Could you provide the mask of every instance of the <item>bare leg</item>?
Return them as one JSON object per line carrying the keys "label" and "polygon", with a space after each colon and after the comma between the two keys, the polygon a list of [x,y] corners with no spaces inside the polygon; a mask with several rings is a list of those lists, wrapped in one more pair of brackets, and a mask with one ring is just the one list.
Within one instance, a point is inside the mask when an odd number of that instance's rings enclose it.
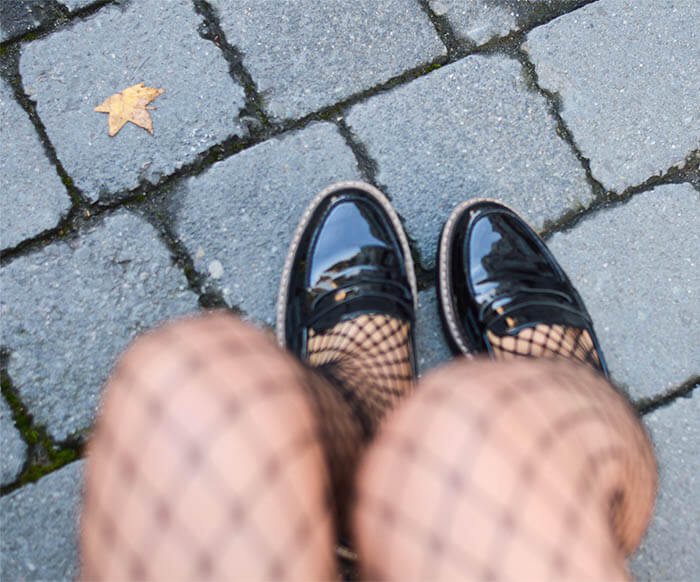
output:
{"label": "bare leg", "polygon": [[279,350],[265,335],[229,316],[218,314],[177,322],[142,337],[126,352],[109,380],[96,430],[89,446],[81,540],[84,579],[231,579],[326,579],[334,577],[334,522],[331,488],[338,494],[355,466],[362,435],[346,404],[325,381]]}
{"label": "bare leg", "polygon": [[529,359],[509,362],[459,361],[425,378],[414,396],[387,421],[366,457],[359,474],[357,503],[353,520],[358,549],[366,575],[372,579],[547,580],[610,580],[628,578],[624,558],[639,544],[652,508],[656,483],[655,463],[647,436],[631,406],[600,376],[570,362]]}

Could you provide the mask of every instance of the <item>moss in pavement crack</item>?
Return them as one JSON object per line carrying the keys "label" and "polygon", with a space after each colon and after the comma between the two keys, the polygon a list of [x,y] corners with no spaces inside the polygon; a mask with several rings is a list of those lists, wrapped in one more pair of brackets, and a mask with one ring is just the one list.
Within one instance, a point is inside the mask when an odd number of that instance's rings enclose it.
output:
{"label": "moss in pavement crack", "polygon": [[80,457],[82,453],[82,442],[78,439],[70,439],[61,443],[55,443],[49,436],[44,427],[36,425],[33,418],[22,401],[17,391],[12,384],[7,368],[9,354],[3,350],[0,354],[0,384],[2,395],[10,408],[15,426],[28,447],[27,458],[20,474],[14,481],[0,488],[0,496],[8,493],[28,483],[36,481],[44,475],[56,470]]}

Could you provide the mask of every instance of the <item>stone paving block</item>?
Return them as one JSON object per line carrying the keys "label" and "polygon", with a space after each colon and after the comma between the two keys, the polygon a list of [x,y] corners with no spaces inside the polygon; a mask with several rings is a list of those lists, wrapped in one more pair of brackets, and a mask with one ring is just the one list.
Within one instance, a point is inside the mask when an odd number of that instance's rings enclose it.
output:
{"label": "stone paving block", "polygon": [[183,273],[176,267],[166,246],[159,239],[155,229],[143,220],[120,210],[76,239],[56,242],[34,253],[19,258],[0,270],[0,281],[3,291],[0,301],[0,343],[10,350],[9,373],[24,402],[39,424],[44,424],[55,439],[62,440],[73,432],[87,428],[93,420],[101,388],[117,356],[133,337],[163,320],[198,310],[198,298],[189,288]]}
{"label": "stone paving block", "polygon": [[470,41],[480,46],[496,38],[503,37],[532,25],[538,18],[557,10],[571,8],[580,3],[574,0],[529,0],[525,2],[518,0],[434,0],[429,3],[430,8],[436,15],[447,17],[457,39]]}
{"label": "stone paving block", "polygon": [[14,424],[11,410],[4,398],[0,397],[0,449],[2,452],[0,470],[0,485],[4,485],[11,482],[16,479],[20,472],[25,460],[27,449],[26,443],[22,439],[20,434]]}
{"label": "stone paving block", "polygon": [[5,496],[0,499],[0,518],[2,533],[0,537],[0,553],[2,557],[2,579],[7,581],[34,580],[71,581],[77,578],[79,567],[77,543],[80,497],[84,461],[77,461],[43,477],[35,483],[27,485]]}
{"label": "stone paving block", "polygon": [[649,529],[639,550],[630,561],[631,571],[639,582],[664,580],[690,582],[700,580],[700,548],[697,543],[700,538],[700,438],[700,397],[696,389],[691,398],[679,398],[669,405],[644,416],[644,422],[651,434],[659,465],[660,480],[655,510]]}
{"label": "stone paving block", "polygon": [[495,197],[512,205],[526,216],[538,228],[569,210],[588,205],[593,198],[583,169],[567,144],[557,136],[555,122],[548,113],[544,98],[526,88],[519,62],[503,57],[472,56],[437,70],[412,82],[353,107],[347,117],[351,129],[366,146],[370,156],[378,162],[378,181],[386,186],[398,212],[405,220],[410,234],[417,240],[425,266],[433,265],[438,236],[443,223],[457,204],[471,197]]}
{"label": "stone paving block", "polygon": [[[187,0],[145,0],[122,6],[108,7],[67,29],[23,46],[20,65],[24,89],[37,104],[37,110],[60,160],[75,184],[92,200],[138,186],[141,181],[155,182],[195,159],[198,154],[234,135],[243,135],[244,131],[237,117],[244,104],[244,90],[231,79],[227,62],[214,44],[200,37],[196,28],[203,22]],[[128,122],[115,137],[108,136],[108,115],[93,110],[110,96],[140,82],[166,91],[152,103],[154,135]]]}
{"label": "stone paving block", "polygon": [[275,0],[238,1],[212,0],[228,42],[242,50],[244,64],[252,76],[265,100],[267,113],[276,118],[297,118],[384,82],[408,70],[431,62],[447,52],[428,17],[414,0],[356,0],[350,3],[339,0],[297,0],[293,5]]}
{"label": "stone paving block", "polygon": [[419,374],[424,374],[430,370],[451,360],[453,356],[443,334],[437,305],[436,288],[432,288],[419,292],[419,303],[416,326],[416,346]]}
{"label": "stone paving block", "polygon": [[600,0],[533,30],[523,46],[535,64],[540,86],[561,96],[562,102],[561,114],[583,155],[590,160],[592,174],[608,189],[619,193],[679,164],[700,145],[700,47],[697,34],[700,6],[697,0],[680,0],[662,3],[657,0]]}
{"label": "stone paving block", "polygon": [[188,179],[172,196],[171,208],[175,233],[183,242],[194,260],[195,268],[220,287],[228,304],[240,307],[252,320],[274,325],[275,305],[284,260],[296,226],[306,206],[319,191],[334,182],[341,180],[361,179],[353,154],[332,124],[316,123],[301,131],[264,142],[215,165],[202,175]]}
{"label": "stone paving block", "polygon": [[36,235],[45,230],[56,226],[61,217],[70,209],[71,201],[65,188],[55,169],[47,157],[34,127],[26,113],[16,101],[9,86],[0,78],[0,164],[0,249],[15,246],[23,240]]}
{"label": "stone paving block", "polygon": [[633,398],[651,397],[687,380],[700,369],[700,355],[693,337],[700,324],[699,309],[700,270],[697,265],[700,242],[697,226],[700,196],[689,184],[661,186],[635,197],[622,206],[600,211],[567,232],[555,234],[548,243],[581,294],[591,314],[614,380],[626,387]]}
{"label": "stone paving block", "polygon": [[51,3],[44,0],[1,0],[0,5],[0,42],[4,42],[13,38],[20,36],[52,21],[61,15]]}

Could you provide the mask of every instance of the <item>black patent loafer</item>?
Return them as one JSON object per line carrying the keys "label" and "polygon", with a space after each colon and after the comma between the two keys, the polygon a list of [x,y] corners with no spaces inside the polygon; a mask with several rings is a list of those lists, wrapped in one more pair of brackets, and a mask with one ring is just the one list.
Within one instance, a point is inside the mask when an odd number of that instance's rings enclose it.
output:
{"label": "black patent loafer", "polygon": [[528,224],[512,209],[494,200],[478,199],[463,203],[455,209],[443,227],[439,242],[437,279],[441,319],[451,346],[456,353],[486,352],[494,356],[494,338],[516,337],[522,330],[540,325],[575,329],[589,333],[593,366],[607,376],[607,369],[590,316],[579,294],[544,242]]}
{"label": "black patent loafer", "polygon": [[[417,295],[415,273],[407,239],[398,217],[385,196],[373,186],[359,182],[340,182],[320,192],[307,208],[295,232],[284,267],[278,298],[276,332],[278,343],[303,360],[307,360],[307,346],[310,329],[319,334],[340,322],[364,314],[385,314],[410,324],[412,337],[414,332]],[[411,340],[411,360],[415,375],[415,357]]]}

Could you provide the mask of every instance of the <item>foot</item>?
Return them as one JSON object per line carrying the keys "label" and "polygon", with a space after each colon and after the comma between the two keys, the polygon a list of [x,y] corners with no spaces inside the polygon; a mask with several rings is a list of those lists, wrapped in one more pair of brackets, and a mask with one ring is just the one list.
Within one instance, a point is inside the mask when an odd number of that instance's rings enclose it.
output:
{"label": "foot", "polygon": [[456,208],[443,228],[438,249],[438,285],[441,317],[449,340],[454,350],[459,353],[488,352],[494,360],[522,357],[557,357],[572,358],[587,363],[607,376],[607,369],[589,314],[579,294],[544,242],[526,222],[510,208],[497,202],[484,199],[466,202]]}
{"label": "foot", "polygon": [[412,386],[416,370],[414,347],[415,312],[417,293],[413,264],[406,237],[399,220],[387,199],[374,187],[358,182],[343,182],[330,187],[319,194],[306,210],[295,233],[284,268],[277,308],[277,341],[308,364],[326,375],[362,413],[373,427],[383,414]]}

